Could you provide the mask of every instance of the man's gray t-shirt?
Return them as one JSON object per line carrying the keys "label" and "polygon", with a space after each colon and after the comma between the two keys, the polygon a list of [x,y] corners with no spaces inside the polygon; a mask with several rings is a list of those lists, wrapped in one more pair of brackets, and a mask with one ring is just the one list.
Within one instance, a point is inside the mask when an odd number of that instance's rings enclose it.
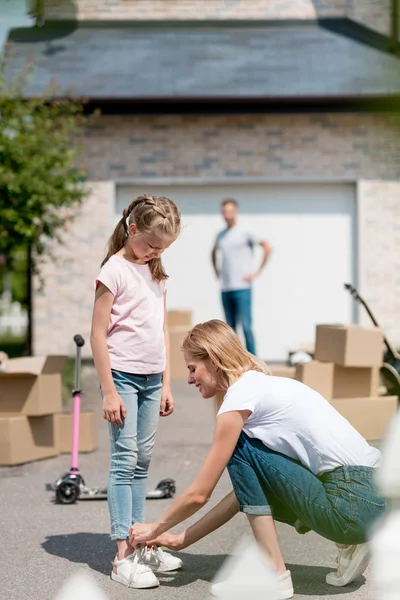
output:
{"label": "man's gray t-shirt", "polygon": [[250,288],[251,283],[245,281],[244,276],[254,273],[253,254],[254,246],[260,243],[261,239],[257,236],[249,233],[240,227],[236,225],[234,227],[225,229],[218,234],[216,240],[216,249],[220,251],[222,259],[220,271],[220,275],[222,291],[230,291]]}

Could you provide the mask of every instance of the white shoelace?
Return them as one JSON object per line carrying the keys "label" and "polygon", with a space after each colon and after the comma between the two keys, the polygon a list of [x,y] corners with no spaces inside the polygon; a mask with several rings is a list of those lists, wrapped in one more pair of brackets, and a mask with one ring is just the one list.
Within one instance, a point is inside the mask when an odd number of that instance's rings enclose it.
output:
{"label": "white shoelace", "polygon": [[132,582],[134,575],[139,574],[139,575],[148,572],[152,570],[142,562],[139,562],[143,557],[146,551],[146,547],[143,547],[138,549],[131,555],[125,559],[132,563],[132,566],[128,583],[128,587]]}
{"label": "white shoelace", "polygon": [[164,559],[164,553],[162,549],[156,546],[152,546],[150,550],[151,555],[152,555],[157,562],[162,562]]}

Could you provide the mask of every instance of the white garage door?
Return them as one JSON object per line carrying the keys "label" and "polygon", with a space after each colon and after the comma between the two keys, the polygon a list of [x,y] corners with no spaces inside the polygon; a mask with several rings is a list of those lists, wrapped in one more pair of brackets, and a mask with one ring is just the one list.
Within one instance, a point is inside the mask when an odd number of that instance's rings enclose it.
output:
{"label": "white garage door", "polygon": [[[285,360],[289,351],[301,344],[313,342],[315,325],[322,322],[338,322],[349,323],[353,321],[353,306],[350,298],[343,288],[343,282],[355,281],[356,228],[355,223],[355,190],[352,185],[342,184],[223,184],[195,185],[157,185],[143,186],[117,186],[117,211],[119,215],[134,197],[144,192],[171,197],[179,204],[183,217],[183,230],[180,237],[164,256],[164,261],[171,278],[168,297],[169,309],[192,309],[194,322],[223,317],[220,300],[220,289],[213,272],[210,257],[215,237],[224,226],[220,213],[220,201],[225,197],[234,197],[240,203],[240,224],[269,241],[273,248],[270,260],[262,274],[254,283],[253,315],[258,355],[269,361]],[[256,250],[254,260],[255,267],[259,264],[261,248]]]}

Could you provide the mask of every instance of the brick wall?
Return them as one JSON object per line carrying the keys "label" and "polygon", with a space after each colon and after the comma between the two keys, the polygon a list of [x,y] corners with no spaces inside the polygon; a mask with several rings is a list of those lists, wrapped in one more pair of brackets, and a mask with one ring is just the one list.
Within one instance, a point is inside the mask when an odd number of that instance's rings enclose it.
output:
{"label": "brick wall", "polygon": [[52,249],[57,261],[47,263],[43,271],[46,282],[44,291],[34,293],[33,324],[34,354],[38,355],[50,353],[74,354],[75,348],[72,339],[76,333],[82,334],[87,342],[82,351],[83,356],[91,356],[89,340],[94,293],[94,282],[98,272],[99,265],[105,254],[105,245],[114,220],[113,199],[114,185],[110,182],[91,182],[89,186],[90,192],[76,217],[63,234],[65,245],[54,244]]}
{"label": "brick wall", "polygon": [[[372,303],[384,327],[395,342],[400,343],[400,325],[398,320],[400,297],[400,218],[400,118],[388,115],[366,115],[332,114],[325,115],[180,116],[138,117],[101,117],[85,138],[84,148],[91,181],[91,195],[85,203],[79,217],[65,235],[67,245],[55,249],[61,261],[44,269],[46,284],[44,292],[35,295],[35,353],[72,351],[72,335],[79,331],[88,338],[93,300],[92,283],[104,254],[105,244],[113,226],[115,196],[113,180],[121,178],[194,177],[213,178],[225,177],[239,181],[241,177],[270,177],[284,182],[294,178],[306,181],[316,178],[358,180],[360,249],[359,255],[361,291]],[[91,355],[88,344],[84,353]]]}
{"label": "brick wall", "polygon": [[391,0],[348,0],[347,16],[350,18],[360,23],[385,35],[389,35],[390,31],[390,10]]}
{"label": "brick wall", "polygon": [[356,180],[370,177],[390,179],[400,177],[399,146],[400,120],[397,116],[332,114],[308,116],[295,115],[203,116],[173,116],[101,117],[89,132],[84,142],[86,161],[92,179],[106,180],[124,177],[152,177],[185,176],[208,177],[237,175],[256,176],[311,177],[321,173],[333,177],[343,176]]}
{"label": "brick wall", "polygon": [[242,19],[312,19],[320,17],[346,16],[379,32],[388,35],[390,30],[390,0],[230,0],[45,0],[47,19],[114,20],[158,20],[169,19],[173,20]]}
{"label": "brick wall", "polygon": [[[359,237],[360,289],[365,290],[365,295],[376,317],[391,341],[400,346],[400,327],[398,319],[400,312],[400,182],[372,180],[359,181],[358,190],[359,201],[358,206],[360,220],[363,225]],[[360,309],[361,323],[371,323],[364,310]]]}
{"label": "brick wall", "polygon": [[48,18],[59,19],[69,18],[106,20],[111,19],[136,19],[140,20],[155,19],[268,19],[303,18],[312,19],[318,16],[326,16],[343,14],[348,0],[210,0],[46,0],[46,13]]}

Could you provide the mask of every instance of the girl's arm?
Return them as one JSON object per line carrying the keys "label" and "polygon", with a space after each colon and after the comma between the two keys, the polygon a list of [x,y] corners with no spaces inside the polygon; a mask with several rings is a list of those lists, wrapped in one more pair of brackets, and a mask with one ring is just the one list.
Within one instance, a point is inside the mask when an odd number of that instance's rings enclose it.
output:
{"label": "girl's arm", "polygon": [[93,357],[103,393],[103,414],[104,418],[117,425],[122,425],[122,417],[126,417],[126,410],[121,398],[118,395],[112,378],[109,355],[107,345],[107,334],[111,310],[114,298],[112,293],[104,284],[99,283],[95,294],[95,298],[90,339]]}
{"label": "girl's arm", "polygon": [[161,402],[160,411],[160,416],[168,416],[174,411],[174,402],[171,389],[170,362],[170,343],[167,318],[166,292],[164,292],[164,325],[163,327],[166,353],[166,367],[163,373],[163,381]]}
{"label": "girl's arm", "polygon": [[156,545],[166,547],[177,551],[185,548],[193,544],[222,526],[235,516],[239,510],[239,504],[233,491],[226,496],[214,507],[205,515],[195,523],[180,534],[172,534],[168,532],[163,533],[154,540],[148,543],[149,545]]}
{"label": "girl's arm", "polygon": [[155,524],[134,524],[130,531],[130,540],[133,545],[141,544],[158,536],[186,519],[195,513],[207,503],[228,462],[232,455],[243,426],[251,411],[245,410],[225,413],[217,417],[214,438],[210,451],[198,475],[194,481],[175,501],[170,508]]}

